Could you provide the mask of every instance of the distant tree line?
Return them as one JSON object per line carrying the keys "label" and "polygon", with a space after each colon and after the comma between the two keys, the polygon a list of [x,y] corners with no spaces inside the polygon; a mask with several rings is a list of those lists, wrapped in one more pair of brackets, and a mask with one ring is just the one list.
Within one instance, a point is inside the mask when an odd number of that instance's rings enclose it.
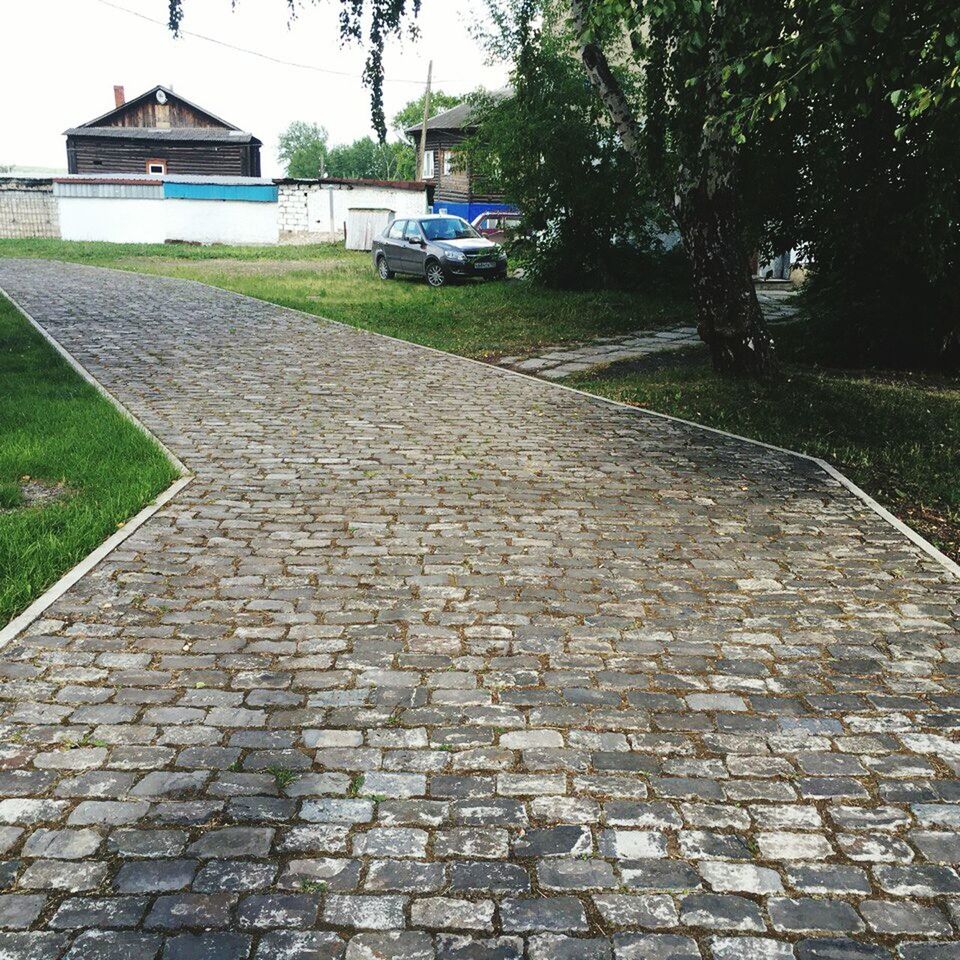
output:
{"label": "distant tree line", "polygon": [[[349,144],[329,145],[327,129],[316,123],[294,120],[280,136],[277,156],[284,165],[287,177],[314,178],[320,176],[390,180],[409,180],[415,177],[417,150],[403,131],[422,122],[425,95],[411,101],[393,117],[391,127],[393,138],[382,142],[369,136],[358,139]],[[436,91],[431,94],[429,115],[433,116],[460,103],[463,98]]]}

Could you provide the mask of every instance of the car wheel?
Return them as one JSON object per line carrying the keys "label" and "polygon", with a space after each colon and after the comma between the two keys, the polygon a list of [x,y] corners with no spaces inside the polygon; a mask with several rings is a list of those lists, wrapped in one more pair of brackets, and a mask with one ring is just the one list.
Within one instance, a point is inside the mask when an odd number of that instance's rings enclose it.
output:
{"label": "car wheel", "polygon": [[441,263],[436,260],[431,260],[427,262],[425,269],[425,275],[427,283],[433,287],[442,287],[447,281],[446,273]]}
{"label": "car wheel", "polygon": [[390,270],[387,264],[386,257],[382,255],[377,260],[377,272],[381,280],[393,279],[394,275],[394,271]]}

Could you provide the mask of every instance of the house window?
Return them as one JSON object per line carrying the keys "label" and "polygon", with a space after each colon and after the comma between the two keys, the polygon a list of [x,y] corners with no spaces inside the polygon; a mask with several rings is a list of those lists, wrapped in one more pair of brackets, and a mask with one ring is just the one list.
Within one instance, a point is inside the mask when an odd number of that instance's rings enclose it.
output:
{"label": "house window", "polygon": [[431,150],[424,151],[422,175],[423,179],[432,179],[435,175],[435,152]]}
{"label": "house window", "polygon": [[456,157],[456,151],[450,150],[444,151],[443,164],[443,174],[447,176],[459,170],[459,163]]}
{"label": "house window", "polygon": [[165,160],[159,159],[149,159],[146,163],[146,172],[149,174],[166,174],[167,170],[167,165]]}

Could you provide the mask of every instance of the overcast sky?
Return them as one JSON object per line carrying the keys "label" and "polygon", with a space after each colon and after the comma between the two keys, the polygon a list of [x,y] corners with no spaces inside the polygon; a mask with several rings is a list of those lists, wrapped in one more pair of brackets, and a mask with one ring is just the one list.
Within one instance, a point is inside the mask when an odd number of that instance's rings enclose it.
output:
{"label": "overcast sky", "polygon": [[[128,99],[161,82],[261,139],[264,176],[282,174],[276,158],[277,135],[294,119],[319,122],[329,130],[331,142],[347,142],[370,133],[369,93],[359,82],[365,57],[361,47],[339,45],[337,19],[339,0],[323,0],[302,10],[296,20],[288,23],[285,0],[238,0],[234,11],[229,0],[186,0],[183,28],[277,58],[349,74],[342,76],[276,64],[190,36],[174,40],[165,28],[107,5],[101,0],[37,0],[15,3],[5,0],[3,14],[4,49],[0,61],[3,96],[0,107],[0,163],[66,169],[64,129],[87,122],[113,107],[113,84],[123,84]],[[450,93],[465,93],[480,85],[492,90],[504,85],[506,68],[489,65],[468,32],[468,24],[484,14],[483,0],[422,0],[419,40],[392,41],[387,55],[386,116],[421,94],[430,58],[434,63],[435,87]],[[165,20],[167,0],[108,0],[153,19]]]}

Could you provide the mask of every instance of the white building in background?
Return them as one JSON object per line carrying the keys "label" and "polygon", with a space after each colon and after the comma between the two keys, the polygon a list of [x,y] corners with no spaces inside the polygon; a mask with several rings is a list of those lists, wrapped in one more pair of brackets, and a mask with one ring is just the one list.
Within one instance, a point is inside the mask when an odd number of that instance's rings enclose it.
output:
{"label": "white building in background", "polygon": [[[345,242],[350,249],[369,250],[374,236],[396,217],[415,216],[428,211],[427,184],[407,181],[270,179],[248,177],[131,174],[70,175],[52,178],[52,196],[47,194],[51,208],[49,222],[45,227],[48,236],[59,224],[59,235],[67,240],[127,243],[182,242],[269,245],[278,243]],[[0,235],[3,235],[3,207],[0,206]],[[51,191],[50,179],[44,189]]]}

